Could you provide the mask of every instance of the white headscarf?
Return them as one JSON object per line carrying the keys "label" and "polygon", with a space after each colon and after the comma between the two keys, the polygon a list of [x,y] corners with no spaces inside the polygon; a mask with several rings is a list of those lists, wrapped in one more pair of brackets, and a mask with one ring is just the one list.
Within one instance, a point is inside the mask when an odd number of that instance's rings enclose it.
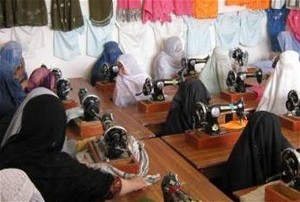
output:
{"label": "white headscarf", "polygon": [[56,96],[56,94],[48,89],[43,87],[39,87],[37,88],[36,88],[29,93],[24,100],[20,105],[14,115],[8,127],[1,143],[0,148],[1,146],[2,148],[9,138],[19,132],[21,128],[21,120],[23,111],[25,106],[31,99],[40,95],[46,94],[50,94]]}
{"label": "white headscarf", "polygon": [[165,79],[169,79],[173,77],[182,67],[181,62],[181,60],[184,55],[183,46],[182,42],[180,38],[176,36],[175,36],[168,38],[165,44],[164,51],[161,52],[157,54],[157,55],[154,59],[154,64],[153,68],[154,74],[155,79],[160,79],[164,78]]}
{"label": "white headscarf", "polygon": [[136,102],[140,100],[147,99],[144,95],[136,96],[136,93],[138,93],[142,91],[146,78],[150,76],[143,72],[134,56],[129,54],[122,54],[124,55],[120,55],[117,61],[123,65],[123,66],[126,70],[128,74],[126,75],[120,72],[119,73],[116,80],[116,83],[113,96],[113,101],[117,106],[121,106],[122,107],[132,105],[136,103]]}
{"label": "white headscarf", "polygon": [[286,51],[280,54],[280,58],[277,64],[273,73],[270,77],[268,82],[265,88],[263,95],[257,108],[257,111],[263,110],[268,111],[274,113],[278,115],[286,113],[287,111],[285,104],[287,100],[287,95],[290,90],[295,90],[300,93],[300,68],[299,55],[297,52],[289,50],[291,51]]}
{"label": "white headscarf", "polygon": [[19,169],[10,168],[8,169],[4,169],[0,171],[0,180],[1,184],[0,193],[0,198],[2,202],[22,201],[31,202],[44,202],[44,200],[40,193],[35,186],[31,181],[25,172]]}
{"label": "white headscarf", "polygon": [[228,73],[231,69],[231,64],[229,56],[229,50],[226,49],[222,47],[215,47],[211,57],[210,58],[202,70],[199,77],[206,87],[211,94],[215,94],[225,90],[228,89],[227,84],[226,86],[226,81]]}

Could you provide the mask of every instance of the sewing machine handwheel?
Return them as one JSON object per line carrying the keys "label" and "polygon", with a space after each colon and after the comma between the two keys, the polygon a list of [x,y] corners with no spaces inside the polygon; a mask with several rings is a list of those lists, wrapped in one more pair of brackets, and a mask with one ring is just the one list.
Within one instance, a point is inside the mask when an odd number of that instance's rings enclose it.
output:
{"label": "sewing machine handwheel", "polygon": [[150,95],[153,89],[153,85],[151,79],[150,78],[146,78],[145,82],[143,86],[143,94],[146,95]]}
{"label": "sewing machine handwheel", "polygon": [[299,97],[297,92],[295,91],[297,90],[290,90],[288,94],[287,99],[294,103],[294,105],[297,105],[299,102]]}
{"label": "sewing machine handwheel", "polygon": [[296,150],[292,148],[287,148],[282,152],[281,156],[282,162],[281,168],[282,166],[282,180],[287,183],[294,179],[296,177],[300,175],[300,156],[297,150]]}
{"label": "sewing machine handwheel", "polygon": [[207,108],[204,103],[200,102],[197,102],[195,107],[196,109],[196,113],[200,123],[204,122],[206,120]]}
{"label": "sewing machine handwheel", "polygon": [[228,73],[227,80],[226,78],[226,83],[228,87],[233,87],[235,83],[236,77],[235,73],[233,72],[235,71],[230,70]]}

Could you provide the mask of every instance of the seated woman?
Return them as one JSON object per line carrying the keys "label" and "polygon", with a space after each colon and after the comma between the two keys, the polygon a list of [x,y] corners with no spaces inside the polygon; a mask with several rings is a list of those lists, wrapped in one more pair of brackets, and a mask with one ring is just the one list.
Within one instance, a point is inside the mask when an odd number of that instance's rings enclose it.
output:
{"label": "seated woman", "polygon": [[24,171],[20,170],[21,169],[7,168],[9,169],[4,169],[0,170],[1,187],[0,191],[0,195],[1,201],[5,202],[14,201],[40,202],[44,202],[44,200],[40,193],[36,188]]}
{"label": "seated woman", "polygon": [[[94,86],[97,81],[104,81],[107,79],[106,76],[103,71],[103,64],[107,63],[109,66],[112,65],[116,65],[117,63],[117,58],[122,54],[123,54],[118,45],[119,44],[113,41],[110,41],[104,44],[104,49],[102,53],[102,54],[93,67],[91,73],[91,84]],[[112,73],[110,76],[109,80],[113,80],[116,77],[117,73]]]}
{"label": "seated woman", "polygon": [[196,111],[195,106],[197,102],[201,102],[205,104],[208,104],[211,98],[210,94],[203,83],[198,79],[192,79],[185,82],[179,85],[179,88],[173,98],[170,110],[167,116],[166,121],[163,126],[162,132],[158,135],[165,135],[172,134],[181,133],[194,128],[196,123]]}
{"label": "seated woman", "polygon": [[115,105],[122,107],[128,106],[136,104],[139,100],[147,99],[144,95],[136,96],[136,93],[138,93],[142,91],[145,80],[149,77],[140,67],[136,59],[133,55],[127,54],[122,54],[124,55],[120,55],[117,61],[119,69],[119,72],[116,81],[116,83],[113,95],[113,101]]}
{"label": "seated woman", "polygon": [[137,177],[127,180],[88,167],[71,158],[68,154],[61,151],[65,139],[66,125],[66,115],[65,110],[59,98],[52,94],[44,94],[32,98],[24,107],[21,120],[21,126],[18,134],[12,136],[2,148],[0,152],[0,169],[9,168],[15,168],[23,170],[29,177],[46,201],[100,201],[113,198],[145,187],[148,185],[144,179]]}
{"label": "seated woman", "polygon": [[286,148],[291,146],[291,145],[282,134],[280,120],[275,114],[264,111],[260,111],[253,114],[247,124],[234,147],[227,162],[224,179],[224,188],[230,193],[233,191],[257,185],[264,184],[269,177],[272,177],[280,172],[280,157],[281,151]]}
{"label": "seated woman", "polygon": [[6,128],[10,121],[14,113],[21,102],[22,102],[26,95],[22,87],[21,83],[26,79],[26,75],[22,53],[22,47],[18,42],[13,41],[6,42],[0,51],[0,142],[6,130]]}
{"label": "seated woman", "polygon": [[184,56],[183,46],[182,42],[180,38],[176,36],[174,36],[167,39],[164,46],[164,50],[158,53],[155,57],[153,63],[153,67],[154,79],[170,79],[174,77],[182,68],[182,66],[181,61]]}
{"label": "seated woman", "polygon": [[300,93],[300,69],[299,54],[294,51],[286,51],[282,53],[281,52],[279,60],[274,71],[269,78],[264,91],[261,99],[256,110],[261,112],[262,110],[271,112],[277,114],[275,115],[280,115],[286,113],[287,111],[285,103],[286,103],[287,99],[288,92],[291,90],[295,90]]}
{"label": "seated woman", "polygon": [[229,50],[226,49],[222,47],[216,46],[218,47],[215,47],[211,57],[210,58],[201,71],[199,78],[204,84],[207,88],[210,93],[212,94],[216,94],[227,89],[228,89],[228,87],[226,83],[227,76],[229,71],[232,70],[229,55]]}
{"label": "seated woman", "polygon": [[30,76],[27,83],[27,87],[26,89],[27,93],[31,92],[34,89],[38,87],[44,87],[52,91],[55,91],[56,83],[57,80],[55,74],[49,69],[44,65],[42,65],[42,66],[34,70]]}

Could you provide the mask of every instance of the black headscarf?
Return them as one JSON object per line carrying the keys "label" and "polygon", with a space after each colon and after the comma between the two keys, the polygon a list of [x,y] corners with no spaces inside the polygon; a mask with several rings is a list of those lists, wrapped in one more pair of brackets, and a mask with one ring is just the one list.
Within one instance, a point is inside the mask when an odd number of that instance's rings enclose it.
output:
{"label": "black headscarf", "polygon": [[229,192],[265,183],[267,178],[268,178],[280,173],[280,155],[283,150],[288,147],[292,147],[290,143],[285,138],[281,132],[281,127],[279,119],[275,114],[265,111],[256,111],[251,117],[245,128],[233,149],[228,160],[226,167],[224,179],[224,188]]}
{"label": "black headscarf", "polygon": [[192,129],[195,122],[196,117],[196,113],[195,106],[197,102],[203,102],[204,104],[208,104],[211,98],[210,94],[200,79],[194,79],[193,80],[189,80],[181,84],[172,101],[172,105],[165,122],[162,131],[160,135],[164,135],[171,134],[181,133],[187,130]]}
{"label": "black headscarf", "polygon": [[12,136],[4,146],[0,152],[0,169],[7,168],[18,168],[24,171],[39,190],[46,201],[99,201],[104,199],[109,194],[110,186],[113,182],[114,176],[91,169],[71,158],[68,154],[61,152],[65,137],[66,125],[66,117],[64,108],[60,100],[53,95],[45,94],[33,98],[25,105],[22,117],[21,128],[19,134]]}

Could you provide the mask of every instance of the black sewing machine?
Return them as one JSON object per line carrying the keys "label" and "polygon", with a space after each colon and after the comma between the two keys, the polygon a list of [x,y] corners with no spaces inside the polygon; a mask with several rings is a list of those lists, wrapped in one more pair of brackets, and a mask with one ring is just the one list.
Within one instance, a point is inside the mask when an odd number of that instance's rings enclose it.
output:
{"label": "black sewing machine", "polygon": [[245,80],[246,78],[255,77],[258,83],[261,84],[262,82],[263,77],[263,73],[261,69],[257,69],[254,73],[250,73],[242,71],[238,72],[235,72],[232,70],[229,71],[228,74],[226,81],[227,86],[232,90],[236,92],[246,92]]}
{"label": "black sewing machine", "polygon": [[112,82],[114,81],[116,76],[117,76],[119,70],[118,66],[114,65],[110,65],[107,63],[103,63],[102,67],[101,72],[103,75],[103,81]]}
{"label": "black sewing machine", "polygon": [[[248,59],[249,55],[247,51],[244,51],[240,48],[236,48],[234,49],[229,51],[229,57],[233,59],[235,64],[236,62],[238,66],[237,68],[239,68],[247,65],[248,61]],[[237,69],[236,71],[238,71]]]}
{"label": "black sewing machine", "polygon": [[55,75],[57,80],[61,78],[62,78],[62,71],[58,68],[54,68],[50,70],[55,74],[53,75]]}
{"label": "black sewing machine", "polygon": [[288,94],[286,103],[286,107],[288,111],[288,115],[296,116],[300,117],[300,103],[299,96],[300,94],[295,90],[290,90]]}
{"label": "black sewing machine", "polygon": [[165,95],[164,97],[163,89],[165,86],[172,85],[177,85],[183,82],[184,81],[184,77],[181,76],[174,79],[159,79],[152,81],[151,78],[147,78],[143,86],[143,91],[139,93],[136,94],[136,96],[143,94],[146,96],[149,95],[151,95],[151,99],[154,101],[161,101],[165,100]]}
{"label": "black sewing machine", "polygon": [[240,120],[245,117],[244,107],[244,103],[242,99],[241,98],[238,102],[229,104],[227,105],[216,105],[208,106],[201,102],[196,103],[196,113],[198,121],[196,126],[194,127],[202,127],[207,134],[213,134],[211,135],[218,134],[220,131],[220,126],[219,128],[218,117],[222,114],[220,113],[229,112],[234,113],[234,111]]}
{"label": "black sewing machine", "polygon": [[84,111],[84,120],[87,121],[99,120],[99,116],[100,108],[99,110],[100,104],[100,98],[97,96],[92,94],[88,94],[87,89],[85,88],[80,88],[78,92],[80,103]]}
{"label": "black sewing machine", "polygon": [[189,76],[196,75],[198,73],[195,68],[195,66],[196,64],[205,63],[209,60],[210,56],[208,55],[207,57],[203,58],[185,58],[187,57],[182,58],[181,62],[182,66],[183,69],[178,72],[178,75]]}
{"label": "black sewing machine", "polygon": [[69,80],[62,77],[62,71],[58,68],[54,68],[50,71],[52,71],[56,77],[56,93],[61,100],[67,100],[67,97],[69,93],[72,89]]}

